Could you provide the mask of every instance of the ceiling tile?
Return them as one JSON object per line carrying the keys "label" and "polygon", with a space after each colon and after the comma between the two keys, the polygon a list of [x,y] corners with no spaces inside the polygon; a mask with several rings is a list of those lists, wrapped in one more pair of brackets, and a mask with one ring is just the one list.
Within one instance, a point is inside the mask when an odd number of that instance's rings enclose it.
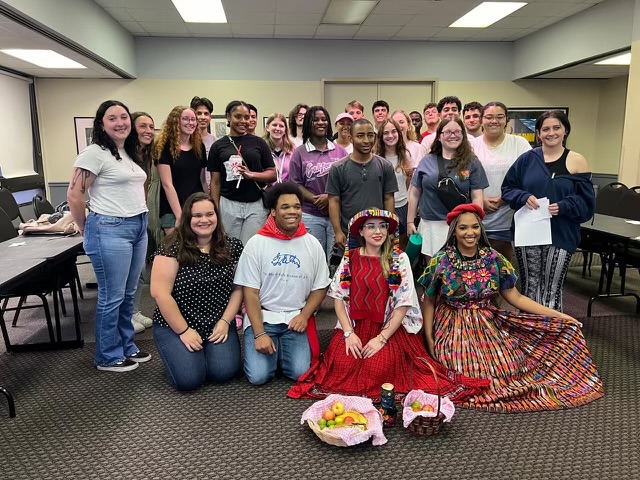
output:
{"label": "ceiling tile", "polygon": [[137,22],[120,22],[128,31],[135,34],[142,33],[146,33],[146,30]]}
{"label": "ceiling tile", "polygon": [[401,27],[397,26],[361,26],[357,32],[354,38],[364,38],[389,39],[395,35],[399,31]]}
{"label": "ceiling tile", "polygon": [[338,38],[350,38],[357,32],[360,27],[357,25],[319,25],[316,32],[316,38],[319,36],[325,37],[329,37],[334,35]]}
{"label": "ceiling tile", "polygon": [[119,3],[123,6],[129,9],[143,9],[166,10],[170,10],[177,11],[171,0],[119,0]]}
{"label": "ceiling tile", "polygon": [[291,13],[277,13],[275,17],[275,21],[276,25],[292,25],[290,26],[305,25],[307,26],[312,25],[317,26],[321,22],[322,18],[322,14]]}
{"label": "ceiling tile", "polygon": [[315,13],[324,14],[324,13],[330,0],[277,0],[277,12],[296,13]]}
{"label": "ceiling tile", "polygon": [[196,35],[231,35],[231,28],[229,24],[218,24],[196,23],[187,23],[186,27],[189,32]]}
{"label": "ceiling tile", "polygon": [[189,32],[184,22],[138,22],[146,32],[154,34],[188,34]]}
{"label": "ceiling tile", "polygon": [[227,0],[223,2],[224,9],[226,14],[235,13],[253,12],[266,13],[276,13],[276,0]]}
{"label": "ceiling tile", "polygon": [[407,26],[438,26],[442,28],[447,27],[455,21],[460,16],[450,15],[445,17],[441,16],[419,15],[415,15],[407,24]]}
{"label": "ceiling tile", "polygon": [[585,10],[594,6],[594,4],[588,3],[585,2],[574,6],[560,13],[563,18],[565,18]]}
{"label": "ceiling tile", "polygon": [[422,14],[427,13],[428,3],[423,0],[381,0],[375,8],[373,9],[372,14],[378,15],[411,14]]}
{"label": "ceiling tile", "polygon": [[239,35],[249,35],[256,36],[269,35],[273,35],[274,29],[274,25],[250,24],[232,24],[231,29],[234,36]]}
{"label": "ceiling tile", "polygon": [[104,8],[115,8],[122,7],[120,0],[94,0],[95,2],[96,3]]}
{"label": "ceiling tile", "polygon": [[129,14],[125,8],[105,8],[104,10],[116,20],[120,22],[134,21],[133,17]]}
{"label": "ceiling tile", "polygon": [[317,26],[299,25],[275,25],[275,36],[295,36],[299,35],[302,37],[311,37],[315,34]]}
{"label": "ceiling tile", "polygon": [[157,9],[149,9],[131,8],[126,11],[133,19],[139,22],[183,22],[182,18],[175,9],[171,10]]}
{"label": "ceiling tile", "polygon": [[395,35],[394,39],[426,39],[434,35],[443,28],[437,27],[431,27],[402,27]]}
{"label": "ceiling tile", "polygon": [[370,25],[403,26],[407,24],[413,17],[413,15],[376,15],[370,14],[363,23],[363,25]]}
{"label": "ceiling tile", "polygon": [[444,28],[431,38],[433,39],[451,39],[452,41],[456,41],[469,38],[478,33],[479,29],[469,28]]}
{"label": "ceiling tile", "polygon": [[556,2],[552,3],[547,1],[543,3],[530,3],[522,8],[512,13],[510,16],[514,17],[533,16],[551,17],[559,14],[578,4],[575,0],[571,3],[563,2]]}
{"label": "ceiling tile", "polygon": [[232,14],[227,14],[227,21],[233,25],[236,24],[241,25],[245,24],[262,25],[268,25],[273,26],[275,22],[275,13],[236,13]]}
{"label": "ceiling tile", "polygon": [[515,34],[511,36],[508,40],[510,41],[514,41],[520,38],[522,38],[538,30],[534,29],[521,29]]}
{"label": "ceiling tile", "polygon": [[504,29],[492,28],[490,29],[483,29],[470,37],[471,40],[488,41],[506,41],[510,37],[517,34],[522,30],[516,28]]}

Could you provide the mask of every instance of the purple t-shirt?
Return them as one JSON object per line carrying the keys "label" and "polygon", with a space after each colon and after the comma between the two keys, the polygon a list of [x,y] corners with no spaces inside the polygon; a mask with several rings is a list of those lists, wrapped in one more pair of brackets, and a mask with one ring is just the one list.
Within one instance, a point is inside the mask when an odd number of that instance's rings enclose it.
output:
{"label": "purple t-shirt", "polygon": [[[308,141],[296,149],[293,153],[289,166],[289,181],[293,182],[302,186],[315,195],[321,194],[325,193],[326,185],[329,171],[332,164],[349,155],[341,145],[328,142],[328,149],[325,151],[319,151]],[[328,213],[323,212],[314,206],[313,203],[305,201],[302,208],[304,213],[320,217],[328,217]]]}

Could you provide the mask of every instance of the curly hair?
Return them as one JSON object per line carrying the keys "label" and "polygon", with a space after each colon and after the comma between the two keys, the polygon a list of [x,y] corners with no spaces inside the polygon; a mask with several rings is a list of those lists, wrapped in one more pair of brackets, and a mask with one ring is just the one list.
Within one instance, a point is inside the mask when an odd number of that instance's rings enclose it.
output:
{"label": "curly hair", "polygon": [[169,235],[163,241],[165,248],[175,245],[177,246],[177,260],[180,265],[195,265],[201,253],[198,245],[197,238],[191,227],[192,213],[193,205],[198,202],[207,201],[211,203],[217,218],[217,225],[212,235],[210,243],[209,257],[213,264],[221,265],[228,264],[232,259],[229,247],[228,237],[226,236],[217,205],[209,195],[203,192],[198,192],[191,195],[186,199],[182,209],[182,219],[180,225]]}
{"label": "curly hair", "polygon": [[[180,157],[180,123],[182,114],[187,109],[193,111],[190,107],[180,105],[174,107],[169,114],[162,127],[161,132],[158,137],[155,144],[153,157],[156,164],[157,164],[165,148],[168,148],[174,162]],[[194,153],[198,159],[202,159],[202,154],[203,144],[200,132],[197,127],[189,139]]]}
{"label": "curly hair", "polygon": [[386,146],[384,142],[384,129],[388,124],[392,124],[398,133],[398,141],[395,146],[395,153],[398,158],[396,169],[397,172],[403,172],[406,177],[411,177],[413,173],[414,168],[412,164],[411,158],[403,138],[399,124],[390,117],[382,122],[376,136],[376,141],[374,147],[374,152],[380,156],[385,157]]}
{"label": "curly hair", "polygon": [[289,130],[287,124],[287,120],[283,114],[279,113],[273,113],[268,119],[266,123],[265,133],[263,137],[267,142],[269,146],[271,151],[273,152],[275,148],[275,144],[271,138],[268,128],[271,123],[275,120],[278,119],[283,122],[285,131],[284,135],[282,139],[283,145],[283,151],[288,154],[294,150],[294,146],[289,135]]}
{"label": "curly hair", "polygon": [[326,137],[328,141],[333,141],[333,132],[331,122],[331,118],[329,113],[324,106],[311,106],[307,111],[305,115],[303,124],[302,128],[303,142],[304,143],[311,137],[311,133],[312,127],[316,112],[320,111],[323,112],[327,120]]}
{"label": "curly hair", "polygon": [[[106,100],[98,108],[94,118],[92,136],[92,144],[97,144],[104,150],[109,150],[112,155],[118,160],[122,160],[117,147],[113,139],[108,135],[104,129],[104,125],[103,120],[107,110],[114,106],[123,107],[131,119],[130,112],[126,105],[116,100]],[[130,158],[140,166],[141,162],[137,154],[138,144],[138,137],[134,127],[131,125],[129,134],[125,140],[124,149]]]}
{"label": "curly hair", "polygon": [[464,170],[467,170],[468,164],[475,157],[467,136],[463,121],[458,117],[450,120],[442,120],[438,126],[435,135],[435,139],[429,152],[437,156],[442,155],[443,148],[440,137],[445,126],[451,122],[455,122],[460,127],[462,131],[461,135],[462,139],[460,144],[457,148],[451,161],[455,167],[458,175],[462,176]]}

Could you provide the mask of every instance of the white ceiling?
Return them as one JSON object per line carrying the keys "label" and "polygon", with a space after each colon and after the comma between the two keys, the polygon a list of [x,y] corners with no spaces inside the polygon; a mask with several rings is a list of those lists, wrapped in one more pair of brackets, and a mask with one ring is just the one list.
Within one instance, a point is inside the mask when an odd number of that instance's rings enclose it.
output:
{"label": "white ceiling", "polygon": [[[529,0],[529,4],[486,29],[446,28],[455,20],[479,4],[483,0],[380,0],[361,25],[324,25],[320,23],[330,0],[222,0],[228,20],[228,24],[203,24],[185,23],[170,0],[93,0],[135,36],[250,38],[327,39],[440,41],[512,41],[530,34],[603,1],[599,0]],[[34,48],[51,49],[83,64],[88,69],[43,69],[0,52],[0,66],[38,77],[91,78],[120,78],[117,74],[90,59],[39,33],[0,15],[0,48]],[[593,61],[542,75],[536,78],[609,78],[628,74],[628,66],[594,66]]]}
{"label": "white ceiling", "polygon": [[185,23],[170,0],[93,0],[133,34],[137,36],[217,37],[238,38],[294,38],[317,39],[398,40],[461,41],[512,41],[525,36],[599,3],[604,0],[528,0],[529,4],[486,29],[446,28],[461,16],[480,4],[483,0],[380,0],[361,25],[322,25],[321,21],[330,0],[222,0],[227,17],[228,24],[203,24]]}
{"label": "white ceiling", "polygon": [[51,49],[87,67],[86,69],[48,69],[38,67],[30,63],[0,52],[0,65],[4,67],[36,77],[92,78],[120,78],[120,76],[95,62],[56,42],[35,31],[23,26],[0,14],[0,49]]}

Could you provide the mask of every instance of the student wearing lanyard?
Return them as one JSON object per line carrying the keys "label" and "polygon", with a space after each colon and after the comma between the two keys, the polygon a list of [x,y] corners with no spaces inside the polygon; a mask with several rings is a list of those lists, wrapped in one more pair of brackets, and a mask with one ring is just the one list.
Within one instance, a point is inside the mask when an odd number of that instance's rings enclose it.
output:
{"label": "student wearing lanyard", "polygon": [[289,173],[289,166],[293,152],[295,148],[293,141],[289,134],[286,118],[280,113],[274,113],[267,119],[265,135],[263,136],[270,148],[275,165],[276,171],[276,183],[280,183],[287,181]]}

